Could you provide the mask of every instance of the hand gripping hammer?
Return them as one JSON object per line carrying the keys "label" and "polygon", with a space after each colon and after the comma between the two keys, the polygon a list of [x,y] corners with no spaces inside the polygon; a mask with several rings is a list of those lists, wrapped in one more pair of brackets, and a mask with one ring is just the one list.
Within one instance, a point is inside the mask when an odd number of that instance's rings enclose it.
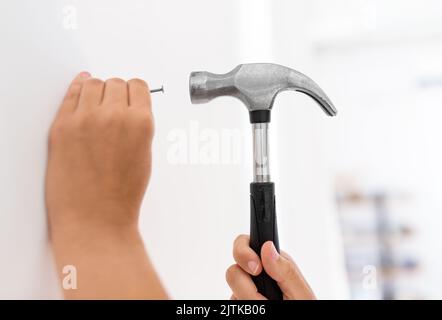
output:
{"label": "hand gripping hammer", "polygon": [[[206,103],[219,96],[231,96],[237,98],[244,103],[248,110],[252,126],[254,158],[254,178],[250,186],[250,207],[251,211],[250,234],[250,246],[259,256],[262,245],[267,241],[272,241],[279,252],[279,246],[275,206],[275,198],[274,183],[270,181],[268,127],[271,119],[271,110],[276,96],[280,91],[291,90],[302,92],[314,99],[328,116],[335,116],[337,111],[330,100],[317,84],[308,77],[298,71],[279,65],[267,63],[241,64],[227,74],[215,74],[207,72],[192,72],[189,81],[190,96],[192,104],[199,104]],[[264,270],[259,275],[253,278],[259,292],[269,299],[282,299],[282,293],[276,282],[266,274]]]}

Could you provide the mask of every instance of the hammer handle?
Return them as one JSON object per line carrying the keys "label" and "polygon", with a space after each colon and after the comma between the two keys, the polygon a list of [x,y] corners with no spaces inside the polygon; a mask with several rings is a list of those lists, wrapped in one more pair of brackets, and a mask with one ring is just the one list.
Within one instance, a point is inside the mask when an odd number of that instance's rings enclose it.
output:
{"label": "hammer handle", "polygon": [[[274,183],[270,182],[254,182],[250,184],[250,206],[251,210],[250,237],[250,247],[260,256],[261,246],[267,241],[273,241],[274,245],[279,253],[279,245],[276,216],[275,203]],[[259,275],[252,278],[259,292],[270,300],[282,300],[282,293],[277,283],[263,270]]]}

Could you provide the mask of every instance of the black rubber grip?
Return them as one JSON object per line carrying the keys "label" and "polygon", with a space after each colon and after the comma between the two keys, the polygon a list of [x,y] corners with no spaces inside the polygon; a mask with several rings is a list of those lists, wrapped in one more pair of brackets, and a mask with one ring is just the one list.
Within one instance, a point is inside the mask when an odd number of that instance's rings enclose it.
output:
{"label": "black rubber grip", "polygon": [[[250,247],[259,255],[263,244],[267,241],[273,241],[274,245],[279,253],[279,245],[276,216],[275,203],[274,183],[270,182],[266,183],[250,183],[250,202],[251,212]],[[282,293],[275,280],[274,280],[263,270],[259,275],[252,278],[259,292],[270,300],[280,300],[283,298]]]}

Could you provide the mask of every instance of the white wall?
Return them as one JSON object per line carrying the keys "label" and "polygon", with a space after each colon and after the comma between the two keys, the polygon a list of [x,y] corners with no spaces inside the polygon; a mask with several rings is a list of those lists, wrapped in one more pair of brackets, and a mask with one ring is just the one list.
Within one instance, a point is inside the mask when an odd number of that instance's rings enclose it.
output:
{"label": "white wall", "polygon": [[312,40],[311,29],[317,22],[312,1],[277,1],[273,9],[275,53],[278,62],[305,73],[318,83],[334,102],[338,110],[338,117],[328,117],[312,99],[305,95],[291,91],[282,93],[277,97],[273,113],[274,119],[272,124],[277,138],[277,156],[279,161],[276,174],[279,190],[279,205],[282,209],[282,231],[287,250],[292,254],[314,288],[318,288],[318,298],[340,299],[349,297],[335,203],[333,182],[334,172],[330,170],[329,155],[330,133],[338,127],[338,120],[342,115],[342,106],[335,101],[335,95],[332,89],[333,80],[325,79],[322,70],[317,68],[319,61],[312,54]]}
{"label": "white wall", "polygon": [[367,1],[363,0],[353,1],[343,0],[335,1],[315,0],[312,6],[313,17],[310,24],[311,54],[323,80],[327,83],[341,112],[334,128],[326,127],[328,134],[327,140],[329,171],[338,174],[353,175],[367,191],[383,190],[393,194],[405,194],[407,199],[401,203],[402,208],[396,215],[415,230],[413,238],[401,242],[405,252],[419,259],[419,270],[413,274],[399,274],[400,281],[411,287],[415,287],[415,296],[422,298],[442,298],[440,271],[442,267],[440,232],[442,225],[441,161],[442,157],[440,139],[442,135],[440,102],[442,97],[442,23],[441,19],[442,9],[440,1]]}
{"label": "white wall", "polygon": [[[224,271],[231,262],[231,243],[238,233],[247,233],[249,216],[248,187],[251,177],[250,135],[246,109],[238,102],[225,97],[208,105],[194,106],[190,104],[187,85],[188,74],[195,70],[227,72],[239,63],[263,60],[285,63],[312,75],[318,75],[304,54],[290,56],[305,39],[293,37],[293,47],[286,48],[293,35],[290,29],[298,26],[283,9],[266,1],[205,1],[201,0],[183,1],[160,0],[156,1],[44,1],[21,0],[0,3],[2,51],[0,90],[0,179],[0,298],[59,298],[48,240],[43,198],[47,130],[69,81],[78,71],[87,70],[99,77],[143,77],[154,87],[164,84],[167,94],[153,96],[156,127],[153,176],[143,207],[141,227],[149,251],[170,293],[176,298],[228,298],[229,292],[224,280]],[[320,142],[317,149],[310,144],[317,134],[317,118],[326,118],[312,102],[303,97],[282,96],[277,102],[273,126],[272,160],[277,186],[282,247],[298,261],[320,297],[339,298],[347,296],[333,210],[329,178],[324,170],[325,163],[319,160],[323,151]],[[220,137],[227,128],[240,131],[240,162],[232,164],[172,164],[168,155],[174,134],[191,135],[197,125],[199,134]],[[77,11],[78,29],[70,30],[63,27],[63,9],[72,4]],[[298,14],[309,7],[303,2],[299,2]],[[196,154],[205,146],[205,141],[199,141]],[[300,108],[281,106],[300,103]],[[321,83],[326,90],[330,84]],[[196,156],[191,148],[189,156]],[[281,13],[285,22],[278,18]]]}

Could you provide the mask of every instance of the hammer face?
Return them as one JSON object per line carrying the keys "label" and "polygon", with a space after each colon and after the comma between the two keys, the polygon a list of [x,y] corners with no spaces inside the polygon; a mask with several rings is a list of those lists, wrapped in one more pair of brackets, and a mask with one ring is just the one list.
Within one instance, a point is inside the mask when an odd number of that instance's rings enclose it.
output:
{"label": "hammer face", "polygon": [[189,91],[192,104],[199,104],[206,103],[210,101],[208,90],[208,80],[207,72],[192,72],[189,79]]}

